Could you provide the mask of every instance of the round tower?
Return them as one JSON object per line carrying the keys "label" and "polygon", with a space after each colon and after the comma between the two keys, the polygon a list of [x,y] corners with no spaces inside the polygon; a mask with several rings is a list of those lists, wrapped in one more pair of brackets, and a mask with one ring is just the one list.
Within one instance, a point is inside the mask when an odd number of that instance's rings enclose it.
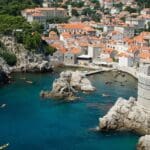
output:
{"label": "round tower", "polygon": [[150,111],[150,64],[145,64],[147,65],[143,65],[140,67],[138,79],[138,100],[139,104],[140,104],[147,109],[149,109]]}

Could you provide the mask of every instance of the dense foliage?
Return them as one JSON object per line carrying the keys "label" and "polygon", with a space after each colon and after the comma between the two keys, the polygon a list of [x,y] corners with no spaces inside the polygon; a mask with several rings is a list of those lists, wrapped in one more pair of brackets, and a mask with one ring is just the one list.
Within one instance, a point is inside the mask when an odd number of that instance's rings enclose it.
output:
{"label": "dense foliage", "polygon": [[47,55],[52,55],[56,50],[56,49],[49,45],[44,41],[42,41],[42,45],[44,54]]}
{"label": "dense foliage", "polygon": [[0,56],[6,61],[8,65],[13,66],[17,63],[17,58],[15,54],[7,52],[3,52],[5,53],[0,53]]}
{"label": "dense foliage", "polygon": [[7,50],[5,46],[4,47],[3,43],[0,42],[0,57],[1,57],[5,60],[8,65],[13,66],[17,63],[17,58],[15,54],[11,53],[8,51]]}
{"label": "dense foliage", "polygon": [[76,7],[80,8],[84,6],[84,2],[80,1],[79,2],[77,1],[78,2],[69,0],[67,1],[66,1],[65,5],[72,5],[72,7]]}
{"label": "dense foliage", "polygon": [[69,17],[64,17],[60,18],[57,17],[53,18],[52,18],[46,21],[51,24],[54,23],[68,23]]}
{"label": "dense foliage", "polygon": [[96,22],[100,22],[101,18],[101,14],[97,13],[96,12],[96,11],[90,8],[85,8],[84,10],[83,8],[82,15],[84,15],[93,20]]}
{"label": "dense foliage", "polygon": [[21,13],[20,14],[21,10],[22,10],[26,8],[34,7],[40,4],[40,0],[0,0],[0,14],[7,14],[17,16],[15,15],[20,15]]}
{"label": "dense foliage", "polygon": [[150,0],[136,0],[138,5],[140,8],[140,9],[145,8],[150,8]]}
{"label": "dense foliage", "polygon": [[[27,49],[32,50],[36,50],[39,46],[41,41],[41,37],[40,34],[43,30],[43,26],[36,22],[34,22],[31,24],[30,24],[20,15],[22,10],[26,8],[29,8],[34,7],[39,5],[41,0],[0,0],[0,34],[3,35],[11,35],[15,37],[16,41],[16,42],[24,44]],[[13,65],[15,61],[15,57],[13,54],[9,54],[8,52],[3,53],[3,55],[1,52],[1,56],[9,63],[7,64]],[[34,35],[32,34],[35,33]],[[7,61],[9,60],[10,62]]]}
{"label": "dense foliage", "polygon": [[4,15],[0,15],[0,21],[1,19],[0,24],[0,34],[8,34],[6,35],[10,34],[9,35],[13,33],[14,30],[19,29],[28,30],[30,28],[32,27],[26,22],[26,21],[23,17],[19,16],[14,17],[16,16]]}

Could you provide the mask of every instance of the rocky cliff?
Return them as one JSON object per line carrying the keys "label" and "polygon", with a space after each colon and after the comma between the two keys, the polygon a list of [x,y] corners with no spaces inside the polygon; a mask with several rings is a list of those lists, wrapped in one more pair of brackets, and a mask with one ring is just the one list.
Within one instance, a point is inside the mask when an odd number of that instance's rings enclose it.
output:
{"label": "rocky cliff", "polygon": [[115,104],[110,110],[104,117],[99,119],[100,123],[99,126],[101,130],[106,130],[104,131],[111,130],[123,130],[134,131],[138,133],[143,135],[148,134],[150,134],[150,112],[146,110],[140,105],[138,103],[134,98],[130,98],[129,100],[126,100],[122,98],[119,98]]}
{"label": "rocky cliff", "polygon": [[0,40],[4,45],[9,52],[15,54],[17,58],[17,62],[16,66],[12,67],[10,67],[10,71],[14,72],[18,71],[25,72],[42,72],[51,71],[52,69],[51,62],[50,64],[50,59],[45,57],[43,54],[38,54],[31,52],[30,51],[25,49],[23,45],[21,44],[16,43],[14,38],[12,37],[4,36],[0,38]]}
{"label": "rocky cliff", "polygon": [[8,75],[10,72],[9,67],[6,63],[1,57],[0,60],[0,85],[8,83],[9,80]]}

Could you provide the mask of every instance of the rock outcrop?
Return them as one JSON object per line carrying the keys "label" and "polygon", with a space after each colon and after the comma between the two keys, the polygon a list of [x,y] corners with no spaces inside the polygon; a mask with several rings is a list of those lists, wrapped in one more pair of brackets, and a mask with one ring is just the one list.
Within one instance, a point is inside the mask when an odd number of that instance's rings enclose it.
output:
{"label": "rock outcrop", "polygon": [[40,95],[44,98],[50,98],[50,97],[62,99],[66,98],[66,99],[70,100],[74,100],[76,97],[75,98],[75,93],[78,91],[91,92],[95,90],[95,87],[92,86],[91,83],[82,72],[78,71],[73,72],[71,71],[65,71],[67,72],[63,72],[60,74],[60,78],[56,79],[53,83],[52,91],[41,91]]}
{"label": "rock outcrop", "polygon": [[45,57],[41,54],[36,54],[29,52],[25,51],[20,53],[17,55],[17,65],[14,67],[12,67],[12,71],[17,72],[17,71],[24,72],[45,72],[52,71],[52,64],[51,66],[50,60],[46,60]]}
{"label": "rock outcrop", "polygon": [[144,109],[134,98],[130,98],[129,100],[126,100],[122,98],[119,98],[115,104],[110,110],[103,118],[99,118],[100,123],[99,124],[100,130],[105,130],[103,131],[112,130],[123,130],[134,131],[138,133],[143,135],[148,134],[150,134],[150,113],[149,111]]}
{"label": "rock outcrop", "polygon": [[0,57],[0,85],[8,83],[9,79],[8,75],[10,72],[9,67],[4,60]]}
{"label": "rock outcrop", "polygon": [[137,150],[150,150],[150,135],[146,135],[144,136],[143,136],[139,139],[137,147]]}
{"label": "rock outcrop", "polygon": [[3,36],[0,40],[4,45],[8,51],[9,52],[15,54],[17,58],[17,62],[16,66],[12,67],[10,67],[11,72],[47,72],[52,71],[52,66],[49,57],[46,57],[42,54],[38,54],[31,52],[25,48],[22,44],[16,43],[14,38],[9,36]]}

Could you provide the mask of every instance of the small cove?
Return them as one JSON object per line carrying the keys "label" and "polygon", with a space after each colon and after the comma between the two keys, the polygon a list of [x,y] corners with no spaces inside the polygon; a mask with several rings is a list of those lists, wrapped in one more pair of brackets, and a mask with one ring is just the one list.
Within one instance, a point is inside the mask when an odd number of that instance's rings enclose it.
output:
{"label": "small cove", "polygon": [[[106,72],[108,73],[97,74],[89,77],[92,83],[97,89],[96,91],[90,94],[79,93],[80,99],[77,101],[69,103],[64,101],[44,100],[39,97],[39,94],[42,89],[46,90],[51,88],[54,79],[58,77],[59,73],[35,74],[24,74],[18,73],[13,75],[13,83],[0,88],[0,104],[6,104],[6,108],[0,109],[0,145],[7,143],[10,143],[9,150],[34,150],[32,149],[41,150],[88,150],[100,150],[98,149],[105,150],[134,150],[138,139],[138,136],[132,133],[127,132],[123,133],[114,132],[112,133],[108,133],[94,132],[90,130],[98,125],[98,118],[103,116],[115,102],[118,97],[128,98],[131,96],[137,97],[137,81],[133,77],[126,75],[125,77],[119,76],[114,79],[116,72]],[[103,93],[106,93],[110,95],[109,97],[103,97]],[[27,83],[24,79],[34,82],[31,84]],[[110,85],[105,83],[109,81],[113,82]]]}

